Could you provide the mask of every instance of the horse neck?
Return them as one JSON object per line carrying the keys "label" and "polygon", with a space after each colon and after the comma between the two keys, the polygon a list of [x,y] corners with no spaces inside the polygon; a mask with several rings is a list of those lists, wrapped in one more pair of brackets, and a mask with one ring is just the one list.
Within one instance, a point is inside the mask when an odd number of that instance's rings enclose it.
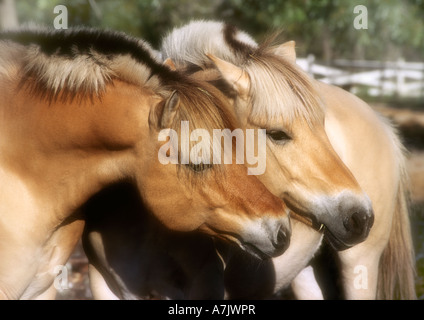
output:
{"label": "horse neck", "polygon": [[9,104],[0,108],[8,111],[3,113],[1,130],[9,144],[2,146],[2,156],[0,156],[0,166],[6,168],[27,185],[34,197],[41,202],[54,204],[53,208],[45,208],[65,217],[104,186],[121,179],[130,178],[135,161],[134,156],[134,149],[139,142],[147,138],[148,126],[148,104],[154,100],[151,95],[144,95],[140,90],[121,82],[117,81],[109,86],[101,98],[84,99],[69,101],[58,100],[50,103],[21,91],[19,95],[15,95]]}

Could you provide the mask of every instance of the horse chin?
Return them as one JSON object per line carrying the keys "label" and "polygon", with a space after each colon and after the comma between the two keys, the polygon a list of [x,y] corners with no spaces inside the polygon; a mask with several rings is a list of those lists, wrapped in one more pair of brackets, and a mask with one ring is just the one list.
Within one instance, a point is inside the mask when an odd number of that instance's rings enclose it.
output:
{"label": "horse chin", "polygon": [[348,244],[336,237],[330,232],[328,228],[325,228],[323,232],[324,234],[324,238],[327,242],[333,249],[337,251],[342,251],[351,248],[353,245]]}
{"label": "horse chin", "polygon": [[270,251],[266,252],[265,251],[260,249],[252,243],[246,242],[239,243],[240,248],[242,249],[253,256],[261,260],[266,260],[271,258],[276,257],[282,254],[286,251],[289,246],[290,242],[288,238],[285,244],[285,245],[278,248],[273,247],[275,248],[270,249]]}
{"label": "horse chin", "polygon": [[271,258],[272,256],[262,251],[252,244],[248,243],[244,243],[240,245],[241,249],[242,249],[254,257],[260,260],[266,260]]}
{"label": "horse chin", "polygon": [[323,234],[324,234],[324,238],[327,242],[334,250],[338,251],[342,251],[350,248],[359,242],[351,244],[345,242],[339,237],[335,236],[326,225],[318,221],[312,214],[308,213],[302,212],[302,214],[296,213],[293,210],[291,213],[291,217],[302,223]]}

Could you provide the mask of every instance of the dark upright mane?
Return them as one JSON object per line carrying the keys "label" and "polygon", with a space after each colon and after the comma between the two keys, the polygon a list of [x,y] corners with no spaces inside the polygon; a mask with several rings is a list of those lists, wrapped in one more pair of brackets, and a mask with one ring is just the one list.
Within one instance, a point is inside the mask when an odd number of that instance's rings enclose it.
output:
{"label": "dark upright mane", "polygon": [[[120,32],[86,28],[76,28],[65,30],[37,29],[25,29],[0,33],[0,62],[5,65],[16,64],[20,70],[21,83],[25,85],[28,79],[35,79],[35,84],[32,84],[32,90],[41,92],[51,98],[56,98],[60,91],[73,94],[98,94],[113,77],[140,85],[148,82],[155,83],[159,82],[163,84],[181,81],[181,74],[171,70],[162,64],[148,43]],[[6,51],[13,47],[21,53],[17,58],[15,53],[8,55]],[[155,82],[150,78],[156,78]]]}
{"label": "dark upright mane", "polygon": [[31,30],[27,29],[16,31],[9,31],[0,33],[0,40],[10,40],[25,46],[33,44],[39,46],[41,52],[49,56],[56,55],[69,58],[73,58],[78,54],[85,53],[90,54],[90,50],[94,50],[99,53],[111,57],[117,55],[129,54],[135,60],[140,63],[148,65],[155,74],[163,74],[172,78],[175,74],[168,68],[157,62],[152,56],[151,50],[146,43],[136,38],[131,37],[121,32],[88,28],[76,28],[65,30],[45,30],[41,29]]}
{"label": "dark upright mane", "polygon": [[236,36],[239,31],[236,27],[230,24],[224,24],[223,32],[224,36],[224,39],[228,46],[232,49],[234,54],[236,55],[240,55],[244,56],[245,59],[248,59],[250,55],[254,52],[256,48],[251,46],[245,42],[240,41]]}

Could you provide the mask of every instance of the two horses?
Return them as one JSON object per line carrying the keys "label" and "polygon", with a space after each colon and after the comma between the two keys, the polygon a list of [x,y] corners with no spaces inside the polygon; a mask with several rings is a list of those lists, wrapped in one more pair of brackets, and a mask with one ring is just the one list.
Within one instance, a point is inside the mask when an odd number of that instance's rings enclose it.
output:
{"label": "two horses", "polygon": [[[274,278],[263,298],[293,282],[298,298],[322,298],[322,292],[317,295],[307,294],[300,278],[310,271],[306,266],[320,245],[322,235],[314,230],[323,231],[327,239],[335,249],[348,249],[338,253],[342,278],[344,297],[349,299],[372,298],[414,297],[413,270],[413,254],[406,201],[406,183],[403,149],[393,129],[364,103],[346,92],[310,79],[295,65],[294,42],[289,42],[277,47],[266,44],[259,46],[246,34],[230,26],[213,22],[195,22],[174,31],[164,39],[162,49],[163,57],[171,67],[212,83],[222,91],[233,106],[239,125],[245,128],[267,128],[267,170],[260,178],[270,191],[284,200],[292,210],[292,214],[313,228],[292,219],[292,238],[290,246],[285,253],[273,259]],[[252,270],[261,270],[262,265],[241,254],[232,254],[225,261],[226,271],[243,280],[226,283],[234,298],[258,297],[258,283],[253,281],[264,274],[251,275]],[[102,262],[109,267],[123,260],[111,250],[108,261]],[[357,285],[358,267],[367,272],[364,285]],[[367,194],[372,199],[374,215]],[[115,274],[115,282],[122,281]],[[248,269],[249,264],[258,266]],[[134,241],[128,238],[126,244]],[[98,296],[103,296],[99,288]],[[245,296],[237,296],[240,291]]]}
{"label": "two horses", "polygon": [[[341,90],[310,79],[296,65],[293,41],[274,48],[267,43],[259,46],[246,34],[230,26],[213,22],[196,22],[175,31],[164,40],[161,53],[169,66],[164,65],[146,43],[121,34],[82,29],[63,33],[38,31],[1,34],[0,80],[2,84],[0,173],[3,181],[0,206],[2,239],[0,243],[0,294],[7,298],[48,296],[53,280],[52,267],[65,261],[79,237],[87,219],[85,247],[94,264],[91,274],[97,297],[129,298],[149,295],[149,291],[158,290],[171,297],[200,297],[196,290],[218,284],[215,297],[222,294],[222,273],[231,270],[244,279],[256,279],[252,273],[245,277],[240,259],[252,259],[242,254],[222,254],[228,250],[199,235],[168,235],[168,231],[155,226],[153,234],[166,236],[160,244],[136,232],[137,226],[156,225],[139,218],[148,211],[168,228],[185,232],[197,230],[234,242],[259,257],[273,257],[274,279],[267,295],[293,282],[303,289],[298,277],[321,243],[322,234],[338,252],[345,298],[392,298],[396,287],[402,298],[413,298],[413,257],[405,195],[406,189],[402,147],[393,130],[362,101]],[[233,147],[233,164],[212,166],[193,163],[164,165],[158,162],[159,132],[166,128],[178,130],[181,121],[189,121],[192,129],[266,128],[266,172],[258,177],[246,175],[246,166],[238,165]],[[121,181],[128,181],[136,190],[134,206],[121,208],[126,211],[141,211],[128,221],[135,226],[128,235],[93,206],[80,207],[99,190]],[[160,261],[172,261],[164,271],[166,283],[136,288],[130,284],[147,270],[144,260],[146,250]],[[355,286],[356,266],[363,266],[368,273],[366,288]],[[121,254],[116,242],[134,248],[138,241],[145,243],[136,254]],[[194,260],[188,244],[195,241],[199,246],[195,253],[207,250],[200,263]],[[290,228],[285,201],[298,221],[291,219],[292,238],[287,250]],[[240,283],[231,283],[232,292],[239,292]],[[297,297],[311,298],[299,290]],[[113,211],[112,218],[122,209]]]}
{"label": "two horses", "polygon": [[[344,226],[364,241],[351,248],[340,240],[334,241],[335,232],[319,210],[320,205],[329,206],[334,200],[324,196],[321,203],[316,197],[314,179],[318,176],[320,188],[327,182],[307,167],[310,162],[318,153],[321,162],[314,163],[314,168],[322,171],[331,167],[331,177],[328,181],[335,183],[341,176],[333,162],[328,161],[323,152],[311,145],[314,140],[295,131],[289,121],[294,118],[302,119],[301,112],[290,112],[300,108],[306,100],[306,110],[313,109],[316,115],[318,111],[307,98],[298,101],[285,98],[290,91],[297,96],[301,90],[294,79],[303,72],[295,67],[296,56],[293,42],[289,42],[269,50],[254,45],[232,27],[214,22],[195,22],[172,32],[165,40],[162,49],[164,57],[173,59],[177,69],[196,66],[203,69],[216,68],[224,80],[235,88],[242,88],[238,92],[242,97],[242,90],[251,94],[246,107],[252,111],[247,117],[240,113],[238,119],[245,119],[251,124],[260,123],[275,128],[282,128],[292,139],[277,156],[280,170],[276,169],[270,179],[263,180],[268,189],[285,200],[294,213],[299,213],[325,225],[324,234],[333,245],[339,241],[337,248],[345,248],[338,255],[345,298],[354,299],[392,298],[396,297],[415,298],[413,277],[414,271],[414,258],[407,206],[407,180],[403,148],[392,127],[362,101],[340,89],[311,80],[313,92],[323,103],[321,122],[309,124],[316,137],[322,128],[331,143],[327,148],[336,152],[337,156],[350,171],[363,190],[371,198],[374,214],[374,224],[366,240],[363,233],[364,225],[371,224],[371,218],[356,208],[350,210],[355,213],[348,219],[341,212],[333,211],[344,220]],[[316,247],[316,239],[307,244],[312,235],[299,234],[299,248],[296,244],[296,224],[293,224],[293,233],[290,248],[282,255],[274,259],[277,288],[288,284],[293,275],[290,270],[295,270],[301,266],[298,256]],[[297,193],[308,196],[314,201],[315,215],[310,206],[300,207]],[[365,286],[358,285],[355,280],[358,276],[358,267],[367,272]],[[294,158],[289,143],[303,154],[303,158]],[[303,188],[298,188],[301,180],[291,172],[301,173],[306,182]],[[216,35],[204,41],[195,41],[204,33]],[[285,192],[279,192],[274,186],[284,182]],[[295,144],[297,138],[308,141],[309,145]],[[341,201],[347,206],[353,200],[345,198]],[[281,117],[273,122],[266,118],[276,119],[280,111]],[[305,124],[299,132],[308,132]],[[202,52],[209,54],[209,60]],[[279,64],[272,63],[276,58]],[[257,110],[256,105],[263,107]]]}

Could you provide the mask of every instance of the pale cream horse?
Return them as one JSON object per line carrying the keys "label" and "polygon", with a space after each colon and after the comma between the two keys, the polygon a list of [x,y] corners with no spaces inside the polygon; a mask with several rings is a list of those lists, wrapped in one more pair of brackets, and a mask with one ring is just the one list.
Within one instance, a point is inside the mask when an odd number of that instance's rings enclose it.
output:
{"label": "pale cream horse", "polygon": [[[374,225],[365,241],[338,253],[344,294],[346,299],[386,299],[397,298],[410,299],[415,298],[414,279],[414,257],[408,213],[407,193],[408,189],[404,149],[394,129],[364,102],[344,90],[310,79],[317,99],[323,101],[325,116],[325,132],[338,156],[349,169],[371,200],[375,216]],[[310,141],[299,132],[294,131],[291,120],[301,117],[301,113],[292,112],[294,100],[288,101],[289,91],[299,95],[298,88],[290,79],[304,73],[296,64],[294,41],[273,48],[259,47],[248,35],[222,23],[199,21],[172,31],[164,40],[162,47],[163,59],[170,59],[176,68],[200,73],[211,81],[220,81],[215,77],[210,75],[211,69],[215,69],[237,95],[231,97],[234,101],[238,118],[243,125],[264,127],[272,133],[277,131],[276,138],[281,142],[280,150],[273,146],[273,153],[280,164],[275,166],[267,163],[267,170],[273,173],[263,175],[262,180],[273,193],[286,200],[293,211],[307,218],[325,225],[325,233],[334,245],[334,232],[327,232],[329,223],[319,217],[304,214],[315,210],[300,206],[302,196],[315,200],[309,202],[316,207],[330,205],[332,201],[329,197],[327,203],[318,200],[311,187],[332,182],[318,179],[315,172],[305,170],[312,159],[319,158],[324,155],[311,144],[309,149],[302,148],[303,158],[292,158],[290,146],[299,138],[307,145]],[[302,281],[311,278],[311,269],[305,267],[320,245],[322,235],[305,225],[292,221],[292,244],[283,255],[273,259],[276,275],[275,291],[288,286],[292,281],[298,298],[323,298],[314,281]],[[346,223],[347,229],[357,229],[364,217],[358,216]],[[338,177],[330,164],[327,169],[336,182]],[[308,183],[302,184],[296,173],[300,172]],[[331,217],[337,219],[338,211]],[[231,92],[224,88],[229,97]],[[240,264],[239,273],[244,269]],[[324,170],[322,166],[315,169]]]}
{"label": "pale cream horse", "polygon": [[[285,204],[269,192],[255,176],[247,174],[247,167],[234,163],[210,168],[193,163],[164,165],[159,162],[159,151],[165,142],[158,139],[161,130],[179,129],[181,121],[189,121],[192,130],[198,128],[211,131],[216,128],[233,128],[234,124],[226,102],[219,91],[206,83],[193,80],[169,69],[156,60],[149,46],[144,42],[121,33],[87,29],[71,29],[66,31],[26,30],[0,33],[0,299],[52,298],[55,294],[54,281],[57,268],[64,265],[81,235],[85,218],[77,213],[80,206],[98,191],[114,183],[127,181],[136,187],[146,206],[168,228],[181,231],[198,230],[237,242],[240,246],[256,255],[269,256],[280,254],[287,247],[290,234],[290,225]],[[198,106],[204,110],[202,116],[193,112]]]}

